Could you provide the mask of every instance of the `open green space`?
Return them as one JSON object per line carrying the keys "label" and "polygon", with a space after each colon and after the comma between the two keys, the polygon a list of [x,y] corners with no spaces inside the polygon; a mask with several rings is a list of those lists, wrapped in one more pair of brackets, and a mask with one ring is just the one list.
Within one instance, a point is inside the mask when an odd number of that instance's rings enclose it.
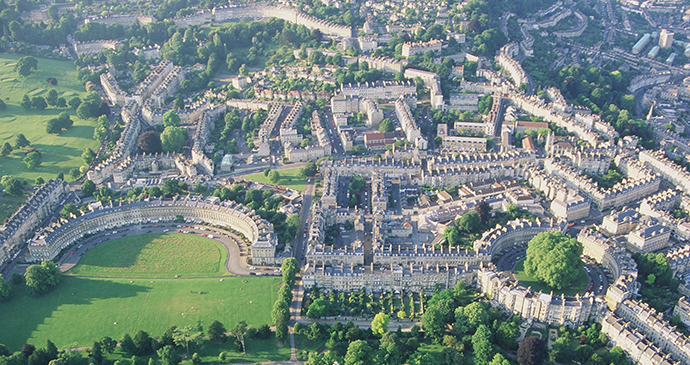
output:
{"label": "open green space", "polygon": [[524,264],[525,260],[523,259],[522,261],[518,262],[515,269],[515,273],[519,281],[524,285],[533,289],[536,293],[540,291],[547,294],[553,291],[554,296],[564,294],[570,296],[583,292],[587,287],[589,283],[589,278],[584,270],[580,270],[578,277],[574,280],[572,285],[561,290],[554,289],[537,279],[527,275],[524,269]]}
{"label": "open green space", "polygon": [[[25,286],[20,286],[9,301],[0,303],[0,322],[3,328],[12,330],[0,331],[0,342],[8,346],[11,351],[19,351],[25,342],[41,347],[50,339],[61,349],[71,345],[88,346],[95,340],[108,336],[119,340],[126,333],[132,334],[142,329],[156,338],[172,325],[183,326],[196,324],[199,319],[206,329],[213,320],[219,320],[230,330],[241,320],[257,327],[271,322],[270,312],[275,301],[281,281],[281,277],[244,277],[173,279],[108,279],[65,276],[60,284],[52,292],[40,297],[30,297]],[[263,344],[254,344],[258,347],[253,350],[257,357],[272,353],[273,344],[267,341]]]}
{"label": "open green space", "polygon": [[[241,352],[236,352],[231,341],[224,343],[216,343],[207,341],[203,344],[203,348],[197,350],[202,359],[203,363],[210,364],[219,362],[218,356],[222,350],[226,355],[225,363],[256,363],[270,361],[286,361],[290,359],[290,352],[291,352],[289,340],[284,343],[280,343],[275,337],[273,333],[270,338],[265,340],[249,339],[245,339],[246,351],[246,355]],[[191,359],[182,362],[181,365],[192,365]],[[183,356],[184,351],[180,351]],[[234,323],[229,326],[234,326]]]}
{"label": "open green space", "polygon": [[224,246],[212,239],[186,234],[170,233],[168,234],[148,234],[122,238],[102,243],[87,252],[77,265],[69,271],[69,275],[96,276],[143,277],[206,276],[228,275],[225,266],[227,252]]}
{"label": "open green space", "polygon": [[281,178],[277,185],[270,182],[267,176],[265,176],[263,172],[253,174],[245,176],[245,179],[256,182],[265,184],[276,185],[291,188],[300,191],[304,191],[306,186],[306,182],[307,178],[301,175],[301,168],[295,168],[291,169],[275,170],[280,173]]}
{"label": "open green space", "polygon": [[[45,96],[50,89],[55,89],[60,97],[64,97],[68,101],[75,96],[83,97],[85,90],[77,78],[77,72],[72,62],[38,58],[38,70],[27,77],[19,76],[14,69],[16,62],[22,55],[0,54],[0,97],[7,104],[7,109],[0,112],[0,145],[9,142],[13,145],[16,134],[24,134],[31,143],[29,147],[38,149],[42,154],[42,164],[34,170],[28,170],[22,160],[27,148],[13,151],[8,157],[0,157],[0,175],[9,174],[32,181],[39,176],[47,180],[56,177],[59,172],[67,173],[71,168],[79,167],[84,164],[80,156],[84,148],[98,149],[98,142],[92,138],[96,120],[85,120],[78,118],[73,110],[49,107],[44,110],[26,110],[20,106],[23,95],[27,93],[30,97]],[[74,123],[73,127],[57,135],[46,133],[46,122],[65,110],[69,112]],[[54,86],[47,83],[49,77],[57,78],[58,84]]]}

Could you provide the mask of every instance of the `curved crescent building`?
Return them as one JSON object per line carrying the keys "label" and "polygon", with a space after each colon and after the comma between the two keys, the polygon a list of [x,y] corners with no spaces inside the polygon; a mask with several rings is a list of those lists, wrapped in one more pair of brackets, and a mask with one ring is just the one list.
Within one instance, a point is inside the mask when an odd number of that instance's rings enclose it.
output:
{"label": "curved crescent building", "polygon": [[48,227],[31,240],[29,247],[30,252],[34,258],[43,260],[56,258],[60,251],[85,236],[91,235],[130,224],[173,221],[180,216],[189,221],[205,222],[229,228],[240,233],[250,242],[252,254],[252,263],[257,265],[274,264],[277,241],[272,224],[259,216],[251,209],[243,205],[230,201],[221,201],[216,198],[205,198],[198,196],[188,196],[169,199],[161,199],[143,200],[100,207],[85,213],[79,217]]}

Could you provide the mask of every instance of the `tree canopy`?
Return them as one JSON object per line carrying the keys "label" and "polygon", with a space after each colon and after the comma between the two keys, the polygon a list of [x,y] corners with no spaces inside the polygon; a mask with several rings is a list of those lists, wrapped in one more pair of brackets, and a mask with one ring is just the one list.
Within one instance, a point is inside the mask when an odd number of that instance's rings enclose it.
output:
{"label": "tree canopy", "polygon": [[164,129],[160,136],[162,150],[165,152],[180,152],[186,143],[188,136],[187,131],[184,127],[169,126]]}
{"label": "tree canopy", "polygon": [[583,263],[581,258],[582,252],[582,246],[576,239],[569,236],[558,231],[541,232],[528,243],[527,256],[524,266],[527,274],[540,280],[551,287],[558,289],[562,289],[569,286],[578,276],[583,267]]}
{"label": "tree canopy", "polygon": [[32,265],[28,267],[24,276],[27,287],[32,295],[39,295],[47,293],[51,288],[60,283],[61,275],[59,268],[50,260],[46,260],[39,265]]}

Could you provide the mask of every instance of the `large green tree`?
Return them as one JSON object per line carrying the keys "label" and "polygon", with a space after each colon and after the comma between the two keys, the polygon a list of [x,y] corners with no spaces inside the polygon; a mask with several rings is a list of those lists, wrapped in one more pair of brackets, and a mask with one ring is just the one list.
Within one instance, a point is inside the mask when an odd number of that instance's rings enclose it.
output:
{"label": "large green tree", "polygon": [[583,263],[581,258],[582,252],[582,246],[576,239],[569,236],[558,231],[541,232],[528,243],[527,256],[524,266],[527,274],[538,279],[553,288],[558,289],[562,289],[569,286],[578,276],[583,267]]}
{"label": "large green tree", "polygon": [[388,332],[388,325],[390,318],[389,314],[381,313],[377,313],[371,323],[371,328],[373,333],[380,336]]}
{"label": "large green tree", "polygon": [[25,282],[29,290],[32,295],[38,295],[46,293],[53,287],[60,283],[61,275],[59,268],[50,260],[46,260],[39,265],[32,265],[28,267],[25,275]]}
{"label": "large green tree", "polygon": [[160,136],[162,149],[165,152],[180,152],[186,143],[188,137],[187,130],[182,127],[169,126],[164,129]]}
{"label": "large green tree", "polygon": [[17,62],[15,66],[15,71],[20,75],[25,77],[30,75],[32,71],[37,70],[38,62],[34,57],[28,56],[20,58]]}

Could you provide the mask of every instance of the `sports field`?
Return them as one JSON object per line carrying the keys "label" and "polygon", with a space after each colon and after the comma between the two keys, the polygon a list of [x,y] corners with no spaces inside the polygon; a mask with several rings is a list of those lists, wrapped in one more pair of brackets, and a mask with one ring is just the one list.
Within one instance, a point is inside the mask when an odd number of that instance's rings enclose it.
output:
{"label": "sports field", "polygon": [[[96,120],[81,120],[73,110],[49,107],[41,111],[33,109],[27,111],[19,105],[24,94],[31,96],[45,96],[50,89],[54,89],[68,101],[75,96],[83,97],[85,93],[84,86],[78,81],[76,68],[72,62],[38,58],[38,70],[28,77],[19,76],[13,68],[21,55],[3,54],[0,57],[0,97],[7,105],[7,109],[0,112],[0,145],[9,142],[13,145],[15,136],[22,132],[31,143],[30,147],[37,148],[42,154],[42,164],[34,170],[28,170],[22,160],[26,149],[13,151],[9,157],[0,157],[0,175],[11,175],[28,180],[32,183],[39,176],[47,180],[56,177],[59,172],[68,173],[71,168],[79,167],[84,164],[80,156],[83,150],[88,147],[98,150],[98,142],[92,138]],[[45,128],[47,121],[65,110],[69,112],[74,123],[72,128],[57,135],[47,134]],[[58,85],[54,86],[47,83],[49,76],[58,79]]]}
{"label": "sports field", "polygon": [[571,296],[584,291],[587,287],[589,283],[589,279],[585,271],[581,270],[578,276],[570,286],[560,290],[553,289],[544,283],[526,274],[524,270],[524,259],[523,261],[518,262],[515,269],[515,273],[519,281],[526,286],[537,292],[541,291],[548,294],[553,290],[553,295],[561,295],[562,293],[566,295]]}
{"label": "sports field", "polygon": [[152,337],[158,337],[171,325],[183,326],[195,324],[199,319],[206,329],[212,321],[219,320],[228,328],[234,327],[242,319],[251,325],[258,326],[271,322],[270,314],[281,281],[281,277],[229,277],[221,279],[215,278],[168,279],[103,279],[65,276],[57,288],[49,293],[38,298],[28,296],[23,285],[8,302],[0,303],[0,322],[6,330],[0,331],[0,342],[8,346],[11,351],[18,351],[25,342],[42,347],[49,338],[61,349],[75,343],[79,346],[89,346],[93,341],[107,335],[119,340],[125,332],[132,334],[139,330],[147,331]]}
{"label": "sports field", "polygon": [[291,169],[275,170],[280,173],[281,179],[277,184],[271,183],[266,175],[265,177],[263,172],[253,174],[245,176],[246,180],[254,181],[260,183],[275,185],[291,188],[300,191],[304,191],[306,187],[306,177],[300,175],[301,168],[295,168]]}
{"label": "sports field", "polygon": [[227,252],[224,246],[212,239],[187,234],[169,233],[167,234],[148,234],[122,238],[106,242],[95,247],[85,254],[78,264],[68,272],[69,275],[90,276],[128,277],[168,277],[209,276],[228,275],[225,266]]}

